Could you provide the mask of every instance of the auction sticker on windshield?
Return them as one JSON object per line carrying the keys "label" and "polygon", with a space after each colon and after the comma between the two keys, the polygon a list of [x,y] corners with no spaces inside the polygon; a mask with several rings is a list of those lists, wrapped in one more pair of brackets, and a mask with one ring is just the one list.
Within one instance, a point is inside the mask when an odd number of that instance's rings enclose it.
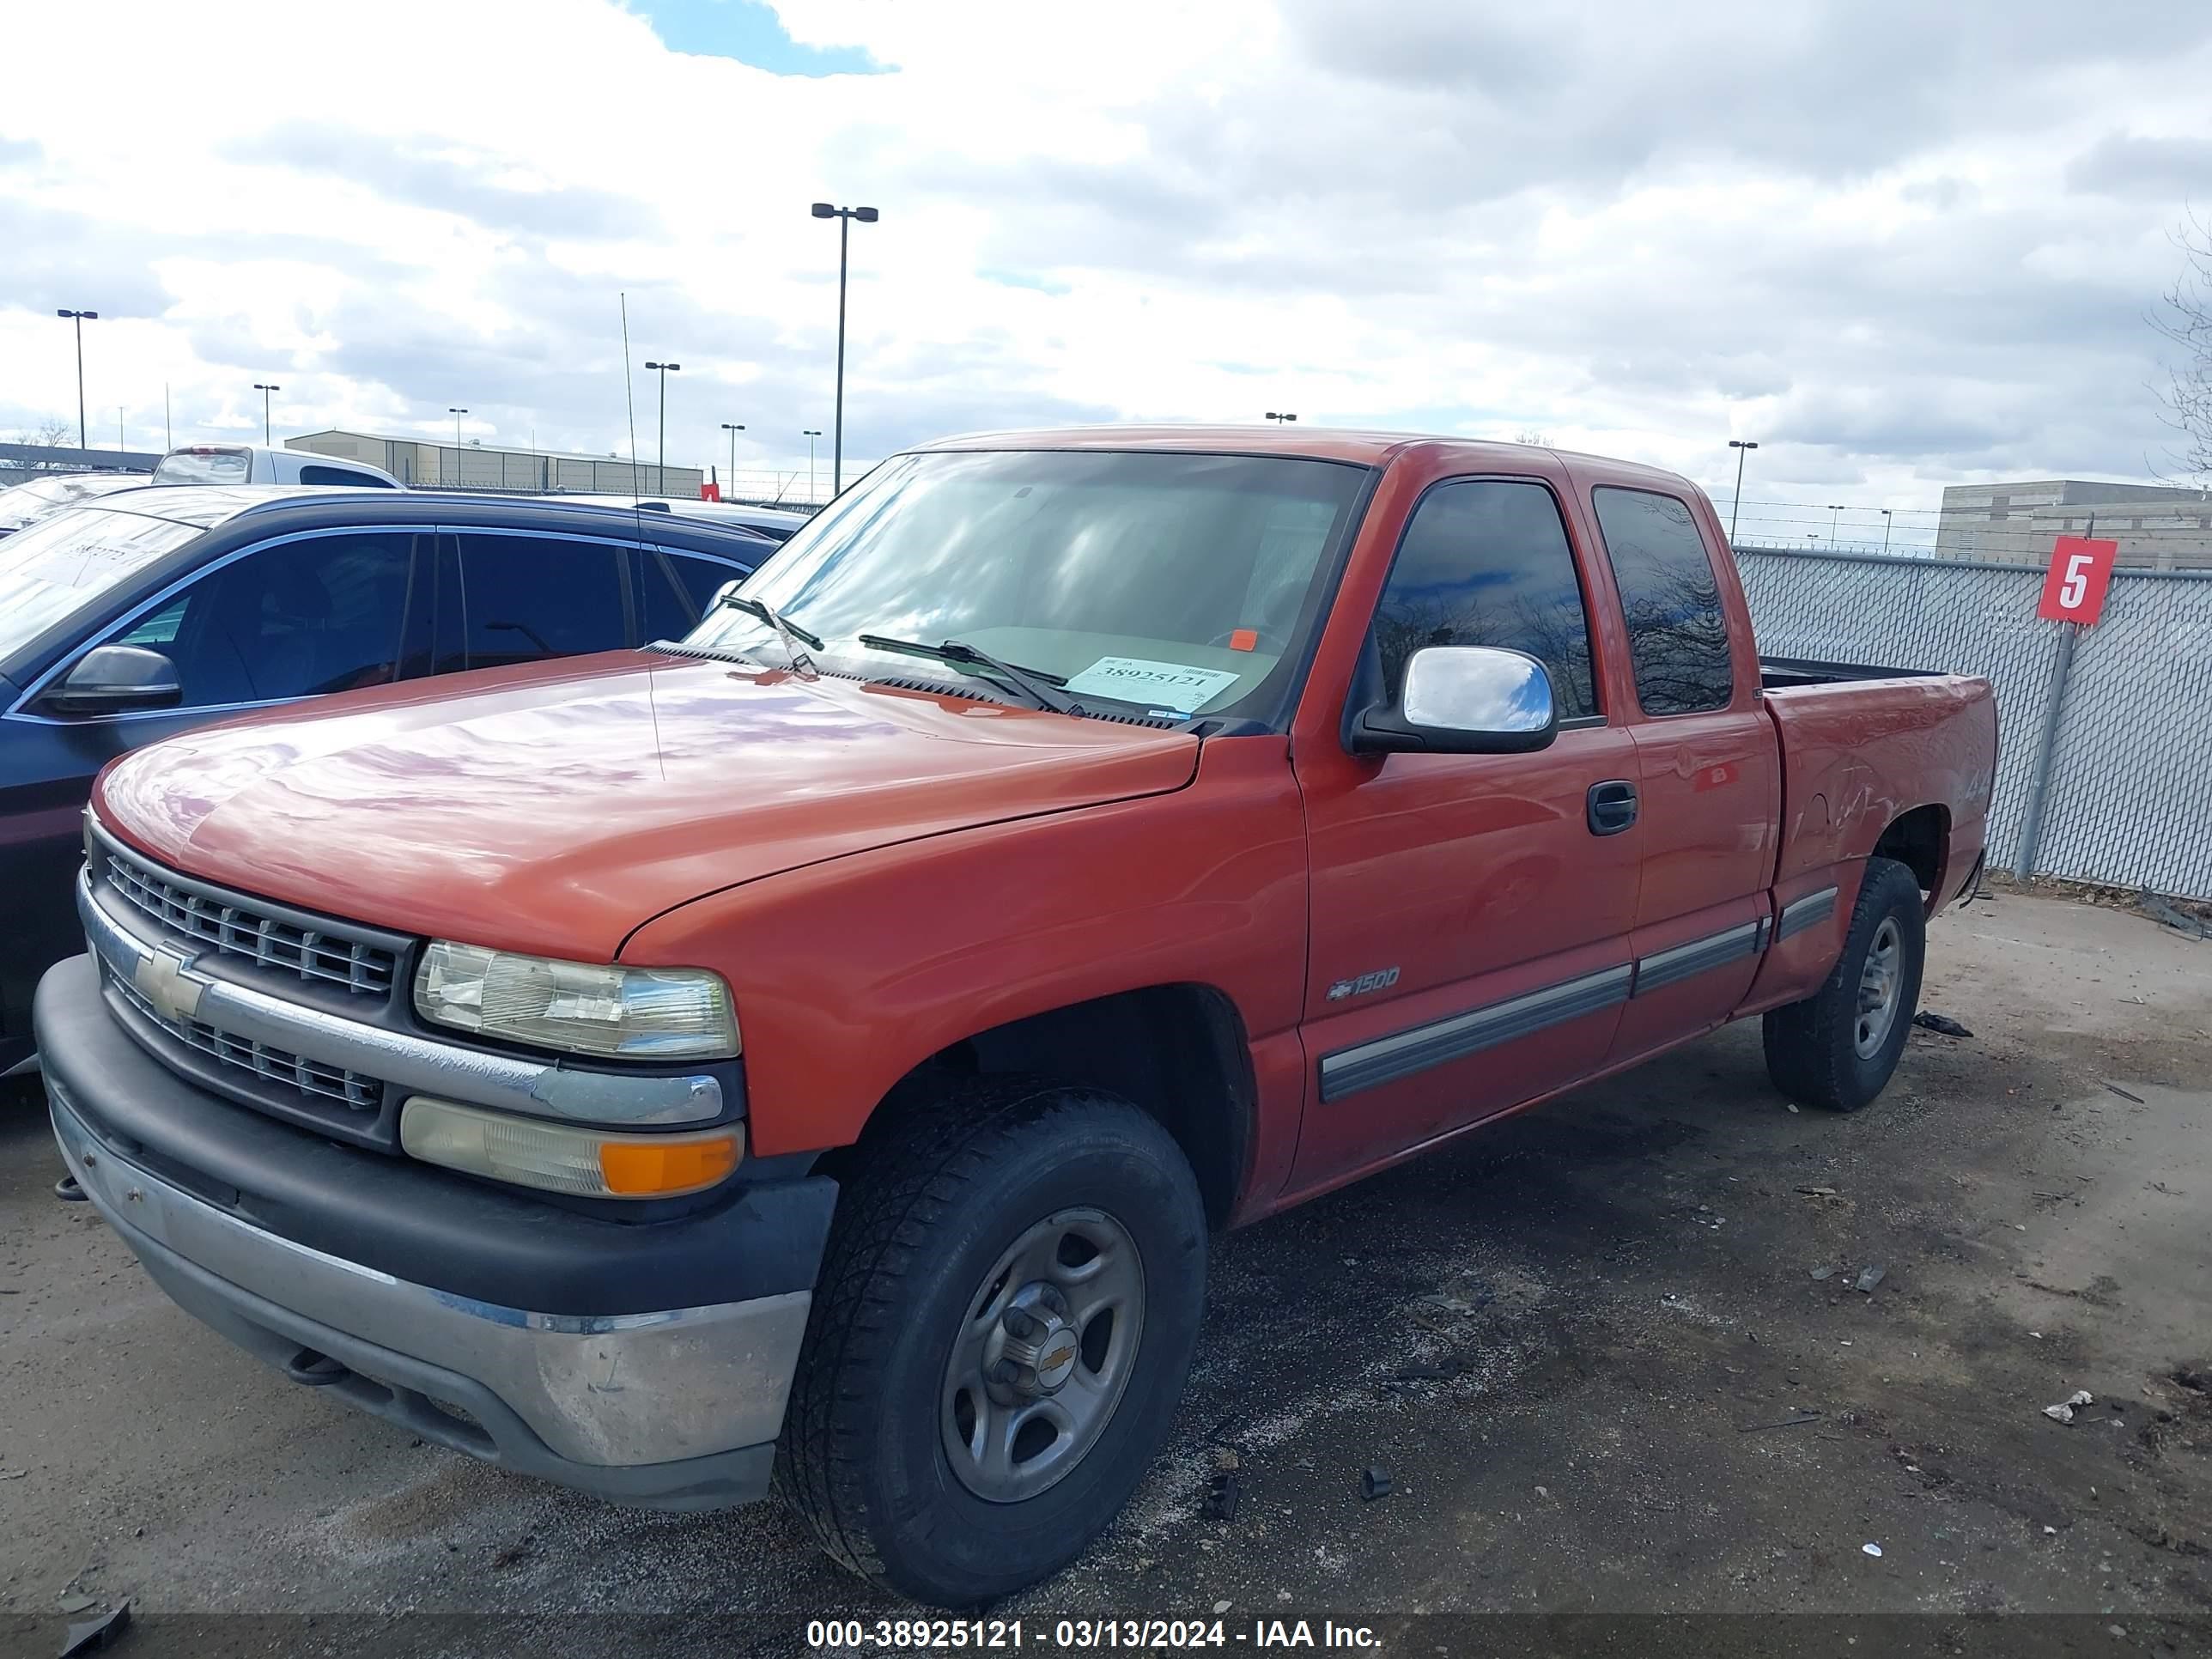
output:
{"label": "auction sticker on windshield", "polygon": [[1151,660],[1111,656],[1101,659],[1066,682],[1065,690],[1075,695],[1093,694],[1166,708],[1182,714],[1191,714],[1240,678],[1237,673]]}

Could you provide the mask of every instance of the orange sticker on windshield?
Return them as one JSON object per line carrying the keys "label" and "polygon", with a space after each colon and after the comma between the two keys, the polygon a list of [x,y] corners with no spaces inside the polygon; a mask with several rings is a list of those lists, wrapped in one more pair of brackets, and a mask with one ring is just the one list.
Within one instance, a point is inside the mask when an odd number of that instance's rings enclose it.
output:
{"label": "orange sticker on windshield", "polygon": [[1241,652],[1251,652],[1256,650],[1259,638],[1257,630],[1248,629],[1238,629],[1231,633],[1228,642],[1231,649]]}

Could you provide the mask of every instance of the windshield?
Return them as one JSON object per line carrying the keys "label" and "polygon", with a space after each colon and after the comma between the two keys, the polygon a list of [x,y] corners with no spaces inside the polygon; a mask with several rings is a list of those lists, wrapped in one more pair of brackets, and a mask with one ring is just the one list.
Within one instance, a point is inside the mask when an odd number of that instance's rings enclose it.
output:
{"label": "windshield", "polygon": [[147,481],[143,477],[117,477],[112,475],[77,474],[32,481],[0,491],[0,531],[14,530],[46,517],[65,506],[118,489],[142,485]]}
{"label": "windshield", "polygon": [[157,465],[151,480],[156,484],[241,483],[250,480],[251,453],[246,449],[201,447],[170,452]]}
{"label": "windshield", "polygon": [[[961,671],[860,646],[863,633],[936,646],[951,639],[1060,681],[1071,699],[1162,716],[1273,714],[1320,603],[1328,553],[1341,541],[1366,475],[1364,470],[1318,460],[1154,452],[932,452],[890,460],[795,537],[742,590],[826,642],[818,661],[873,678],[920,678],[995,696]],[[784,660],[773,629],[755,617],[720,607],[705,617],[686,642],[738,648],[778,665]]]}
{"label": "windshield", "polygon": [[203,533],[198,526],[96,507],[70,508],[0,541],[0,663],[64,618],[91,609],[149,565]]}

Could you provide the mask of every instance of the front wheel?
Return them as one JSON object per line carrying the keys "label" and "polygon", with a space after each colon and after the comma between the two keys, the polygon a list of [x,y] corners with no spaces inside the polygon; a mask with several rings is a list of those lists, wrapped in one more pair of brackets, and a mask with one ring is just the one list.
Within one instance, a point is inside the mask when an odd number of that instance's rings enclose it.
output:
{"label": "front wheel", "polygon": [[872,1581],[921,1601],[960,1607],[1012,1593],[1058,1570],[1091,1542],[1125,1504],[1164,1438],[1182,1393],[1202,1312],[1207,1227],[1195,1180],[1179,1147],[1157,1121],[1122,1099],[1029,1079],[982,1078],[946,1085],[902,1104],[904,1127],[865,1149],[843,1186],[778,1451],[777,1488],[837,1561]]}
{"label": "front wheel", "polygon": [[1917,1004],[1924,957],[1924,900],[1916,878],[1903,864],[1876,857],[1868,862],[1842,953],[1829,977],[1811,998],[1766,1012],[1763,1020],[1764,1050],[1771,1079],[1784,1094],[1802,1103],[1838,1111],[1855,1111],[1872,1102],[1887,1085],[1899,1061]]}

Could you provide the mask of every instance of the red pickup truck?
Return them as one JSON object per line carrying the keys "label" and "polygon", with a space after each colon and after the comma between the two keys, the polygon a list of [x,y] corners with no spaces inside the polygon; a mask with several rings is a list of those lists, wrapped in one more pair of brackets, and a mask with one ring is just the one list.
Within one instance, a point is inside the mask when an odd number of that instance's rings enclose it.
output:
{"label": "red pickup truck", "polygon": [[47,975],[35,1011],[54,1127],[72,1175],[174,1299],[288,1374],[463,1452],[624,1502],[696,1509],[781,1492],[843,1564],[910,1596],[960,1606],[1012,1591],[1070,1560],[1117,1512],[1164,1439],[1200,1333],[1209,1239],[1743,1016],[1759,1013],[1776,1085],[1807,1104],[1855,1110],[1883,1089],[1908,1034],[1929,916],[1968,893],[1979,872],[1996,742],[1991,688],[1981,679],[1759,659],[1729,550],[1707,500],[1674,475],[1543,449],[1386,435],[1173,428],[994,435],[929,447],[879,466],[678,643],[337,697],[289,715],[195,732],[115,762],[94,796],[76,900],[92,950]]}

